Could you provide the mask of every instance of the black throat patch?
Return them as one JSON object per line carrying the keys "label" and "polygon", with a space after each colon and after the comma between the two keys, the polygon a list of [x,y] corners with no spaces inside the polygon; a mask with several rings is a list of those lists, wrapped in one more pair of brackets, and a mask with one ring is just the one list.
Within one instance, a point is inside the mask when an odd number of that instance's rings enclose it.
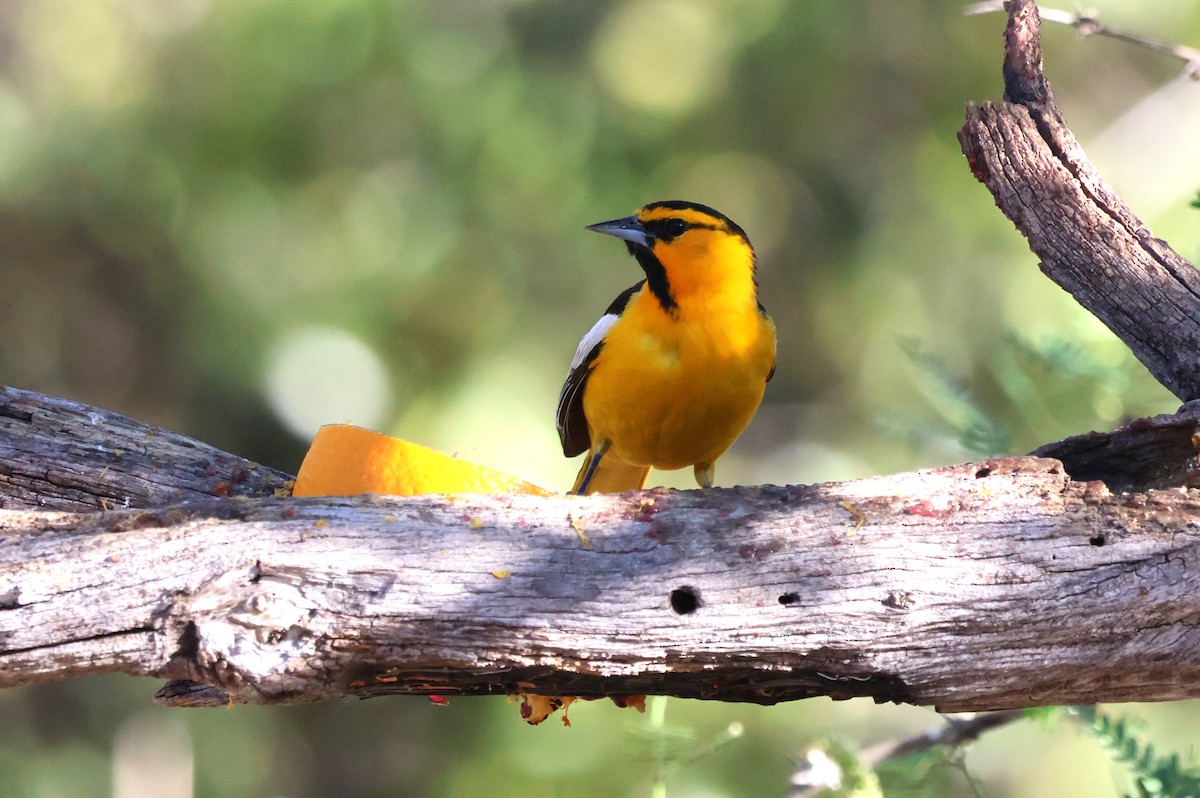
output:
{"label": "black throat patch", "polygon": [[673,297],[664,266],[649,248],[631,242],[626,242],[628,250],[636,258],[646,275],[646,283],[651,292],[655,296],[663,310],[670,315],[675,315],[677,304]]}

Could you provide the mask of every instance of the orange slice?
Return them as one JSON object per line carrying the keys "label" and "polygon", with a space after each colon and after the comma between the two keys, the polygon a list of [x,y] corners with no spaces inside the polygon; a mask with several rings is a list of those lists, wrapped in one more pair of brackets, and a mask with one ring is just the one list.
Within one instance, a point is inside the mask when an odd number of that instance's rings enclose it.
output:
{"label": "orange slice", "polygon": [[323,425],[317,432],[298,473],[293,491],[293,496],[323,496],[374,493],[397,495],[415,495],[435,493],[523,493],[551,496],[551,492],[507,474],[446,455],[423,446],[351,425]]}

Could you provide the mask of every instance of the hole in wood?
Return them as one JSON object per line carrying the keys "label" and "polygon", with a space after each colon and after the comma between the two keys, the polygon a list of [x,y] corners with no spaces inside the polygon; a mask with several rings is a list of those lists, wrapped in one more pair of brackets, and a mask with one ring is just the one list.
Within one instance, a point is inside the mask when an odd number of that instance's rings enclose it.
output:
{"label": "hole in wood", "polygon": [[19,410],[8,405],[0,406],[0,417],[5,417],[24,422],[30,422],[34,419],[32,412]]}
{"label": "hole in wood", "polygon": [[778,601],[781,605],[790,605],[799,601],[799,596],[795,593],[787,593],[779,596]]}
{"label": "hole in wood", "polygon": [[3,593],[0,593],[0,610],[13,610],[17,609],[21,606],[19,600],[21,592],[19,586],[13,586],[12,588]]}
{"label": "hole in wood", "polygon": [[684,615],[693,613],[700,605],[700,599],[695,589],[689,586],[684,586],[671,591],[669,598],[669,602],[672,609],[676,614]]}
{"label": "hole in wood", "polygon": [[912,596],[908,591],[900,590],[890,590],[882,601],[883,605],[893,609],[904,610],[909,609],[914,606],[915,602]]}
{"label": "hole in wood", "polygon": [[1089,540],[1090,544],[1098,547],[1106,545],[1106,537],[1103,533],[1090,537]]}
{"label": "hole in wood", "polygon": [[198,654],[200,637],[197,626],[194,621],[188,621],[178,640],[179,647],[172,655],[172,659],[176,658],[190,660],[195,660]]}

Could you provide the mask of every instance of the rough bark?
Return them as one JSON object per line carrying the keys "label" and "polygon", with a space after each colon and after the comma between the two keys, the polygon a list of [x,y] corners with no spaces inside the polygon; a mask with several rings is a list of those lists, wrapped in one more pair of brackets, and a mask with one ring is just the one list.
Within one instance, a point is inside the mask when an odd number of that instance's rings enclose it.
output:
{"label": "rough bark", "polygon": [[1195,568],[1200,498],[1183,489],[1113,496],[1102,484],[1073,482],[1052,459],[1017,458],[849,483],[577,498],[487,497],[306,500],[212,500],[156,510],[77,514],[4,511],[0,522],[0,686],[103,670],[183,678],[224,688],[244,701],[284,702],[399,693],[472,694],[517,691],[587,695],[646,693],[766,703],[817,695],[862,696],[961,710],[1104,701],[1176,699],[1200,695],[1200,573]]}
{"label": "rough bark", "polygon": [[1200,448],[1200,406],[1192,404],[1181,409],[1179,413],[1135,420],[1111,432],[1091,432],[1041,446],[1031,453],[1035,456],[1058,459],[1072,478],[1079,481],[1103,481],[1112,492],[1140,491],[1173,487],[1200,487],[1200,464],[1197,460],[1197,453]]}
{"label": "rough bark", "polygon": [[1110,328],[1163,385],[1185,402],[1200,398],[1200,273],[1148,229],[1100,176],[1067,126],[1043,72],[1037,5],[1031,0],[1010,0],[1005,7],[1011,14],[1005,36],[1005,102],[967,106],[967,120],[958,137],[974,175],[991,191],[999,208],[1027,238],[1043,272]]}
{"label": "rough bark", "polygon": [[287,486],[291,476],[220,450],[200,441],[89,405],[0,385],[0,508],[87,511],[134,507],[150,507],[217,496],[270,496]]}
{"label": "rough bark", "polygon": [[[15,507],[32,476],[70,472],[83,495],[108,480],[115,459],[129,485],[169,485],[135,494],[143,508],[80,513],[46,512],[33,500],[0,513],[0,687],[103,670],[175,678],[157,697],[173,705],[301,701],[402,692],[460,694],[522,691],[587,695],[654,693],[767,703],[814,695],[854,696],[973,709],[1098,700],[1178,698],[1200,692],[1194,623],[1200,599],[1185,564],[1195,542],[1195,497],[1180,490],[1145,491],[1183,482],[1196,466],[1197,410],[1137,422],[1105,436],[1082,436],[1057,444],[1055,452],[1081,469],[1099,458],[1113,484],[1141,490],[1114,497],[1101,483],[1073,480],[1054,459],[1016,458],[851,483],[582,498],[441,497],[316,500],[212,498],[212,463],[245,462],[187,439],[167,450],[161,443],[179,438],[124,417],[26,392],[4,390],[0,452],[22,452],[19,463],[1,459],[0,493]],[[52,501],[80,501],[60,494],[62,479],[41,479]],[[205,500],[163,506],[179,494]],[[261,468],[230,487],[245,488]],[[20,470],[19,492],[7,483]],[[154,457],[115,455],[149,450]]]}

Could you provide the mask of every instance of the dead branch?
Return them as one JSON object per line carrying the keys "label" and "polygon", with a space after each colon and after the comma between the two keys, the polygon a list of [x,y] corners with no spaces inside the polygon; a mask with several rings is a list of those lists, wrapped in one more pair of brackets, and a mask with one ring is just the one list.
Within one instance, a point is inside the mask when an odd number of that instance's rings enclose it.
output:
{"label": "dead branch", "polygon": [[[940,747],[958,748],[973,742],[987,732],[1008,725],[1025,717],[1024,710],[1002,710],[1002,711],[946,716],[942,725],[907,738],[880,743],[855,756],[858,763],[872,771],[884,762],[909,756]],[[811,798],[842,789],[846,780],[842,766],[821,747],[814,747],[805,752],[797,761],[787,798]]]}
{"label": "dead branch", "polygon": [[290,491],[290,476],[220,450],[200,441],[89,405],[0,385],[0,508],[87,511],[154,506],[212,497],[269,496],[280,490]]}
{"label": "dead branch", "polygon": [[[1153,50],[1184,62],[1184,75],[1193,80],[1200,80],[1200,50],[1180,44],[1169,44],[1115,29],[1100,20],[1093,12],[1070,11],[1040,7],[1039,12],[1042,20],[1065,25],[1074,28],[1081,37],[1100,36]],[[964,7],[964,14],[971,15],[1005,11],[1005,0],[986,0]]]}
{"label": "dead branch", "polygon": [[1200,349],[1200,275],[1193,266],[1156,238],[1101,178],[1065,124],[1042,69],[1038,9],[1033,0],[1010,0],[1004,64],[1005,102],[967,105],[967,120],[958,137],[974,175],[991,191],[999,208],[1014,222],[1041,260],[1040,269],[1109,327],[1164,386],[1184,401],[1200,398],[1200,368],[1195,355]]}

